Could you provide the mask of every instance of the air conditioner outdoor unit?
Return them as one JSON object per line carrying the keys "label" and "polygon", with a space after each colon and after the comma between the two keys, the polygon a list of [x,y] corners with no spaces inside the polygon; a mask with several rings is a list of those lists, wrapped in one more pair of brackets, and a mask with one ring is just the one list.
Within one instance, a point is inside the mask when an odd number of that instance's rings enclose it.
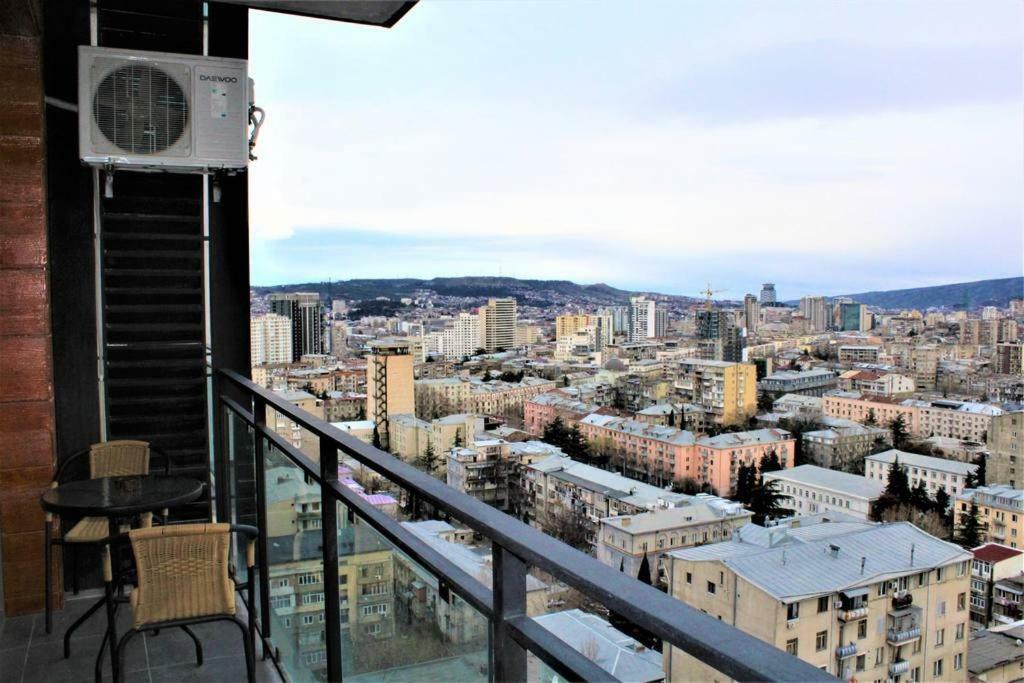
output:
{"label": "air conditioner outdoor unit", "polygon": [[102,168],[203,173],[220,170],[242,170],[247,167],[249,156],[248,128],[252,93],[246,60],[79,46],[79,144],[81,161]]}

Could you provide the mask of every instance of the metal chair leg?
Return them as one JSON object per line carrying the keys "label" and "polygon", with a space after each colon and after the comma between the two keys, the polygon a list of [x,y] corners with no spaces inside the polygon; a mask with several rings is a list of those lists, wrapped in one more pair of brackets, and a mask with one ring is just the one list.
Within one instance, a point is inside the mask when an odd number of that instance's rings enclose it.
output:
{"label": "metal chair leg", "polygon": [[79,572],[78,551],[73,545],[69,545],[68,550],[71,555],[72,565],[72,590],[74,595],[79,595],[79,577],[78,579]]}
{"label": "metal chair leg", "polygon": [[126,646],[134,636],[140,632],[133,628],[127,631],[121,638],[117,645],[114,655],[113,663],[114,667],[113,683],[120,683],[121,677],[124,670],[124,650]]}
{"label": "metal chair leg", "polygon": [[45,602],[45,630],[48,635],[52,632],[52,563],[51,524],[50,515],[47,513],[47,518],[44,524],[44,566],[45,576],[44,580]]}
{"label": "metal chair leg", "polygon": [[180,627],[194,642],[196,654],[196,662],[197,666],[202,666],[204,660],[202,646],[200,641],[196,635],[186,624]]}
{"label": "metal chair leg", "polygon": [[250,639],[248,626],[237,617],[230,617],[229,620],[236,624],[242,632],[246,662],[247,678],[248,683],[255,683],[255,658],[254,649],[255,645]]}

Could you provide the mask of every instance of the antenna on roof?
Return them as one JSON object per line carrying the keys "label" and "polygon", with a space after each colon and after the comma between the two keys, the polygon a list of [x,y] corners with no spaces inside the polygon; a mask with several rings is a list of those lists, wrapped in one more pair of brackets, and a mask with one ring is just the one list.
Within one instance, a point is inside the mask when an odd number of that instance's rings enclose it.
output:
{"label": "antenna on roof", "polygon": [[860,569],[861,575],[863,575],[865,567],[866,561],[866,556],[862,556],[861,561]]}
{"label": "antenna on roof", "polygon": [[787,564],[786,563],[786,552],[784,548],[781,556],[782,564],[783,565]]}
{"label": "antenna on roof", "polygon": [[914,566],[915,544],[911,543],[910,556],[910,566]]}

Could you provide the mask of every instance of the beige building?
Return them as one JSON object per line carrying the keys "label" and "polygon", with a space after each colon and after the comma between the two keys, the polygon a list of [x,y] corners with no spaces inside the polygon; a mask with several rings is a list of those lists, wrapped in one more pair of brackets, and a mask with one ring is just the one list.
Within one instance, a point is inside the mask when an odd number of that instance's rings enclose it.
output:
{"label": "beige building", "polygon": [[660,582],[662,575],[662,559],[666,553],[676,550],[731,539],[734,530],[750,522],[752,514],[738,503],[706,494],[698,494],[692,501],[678,507],[657,509],[649,512],[600,519],[600,529],[595,554],[598,559],[607,565],[636,577],[644,556],[648,558],[652,579]]}
{"label": "beige building", "polygon": [[910,349],[908,357],[908,367],[918,390],[935,390],[938,368],[938,363],[941,355],[938,347],[934,345],[922,345]]}
{"label": "beige building", "polygon": [[1024,638],[1024,621],[973,633],[969,642],[968,669],[971,683],[1019,683],[1024,675],[1024,648],[1020,644]]}
{"label": "beige building", "polygon": [[921,482],[931,497],[940,489],[945,490],[951,499],[963,492],[968,475],[977,471],[977,465],[956,460],[948,459],[891,449],[886,451],[870,455],[865,458],[864,477],[879,482],[884,488],[888,483],[890,468],[898,460],[901,468],[907,476],[909,487],[914,488]]}
{"label": "beige building", "polygon": [[371,352],[367,359],[366,378],[366,417],[376,425],[382,445],[387,448],[388,430],[388,419],[389,415],[413,414],[415,410],[413,375],[414,358],[407,341],[394,339],[381,339],[370,343]]}
{"label": "beige building", "polygon": [[993,368],[996,373],[1019,376],[1024,375],[1024,345],[1017,343],[999,343],[996,347],[995,353],[993,359]]}
{"label": "beige building", "polygon": [[998,484],[965,490],[956,497],[954,511],[954,527],[959,528],[963,523],[964,516],[969,514],[972,502],[977,506],[979,520],[983,529],[981,541],[999,543],[1014,548],[1024,548],[1024,490]]}
{"label": "beige building", "polygon": [[438,471],[444,471],[445,453],[456,445],[473,446],[476,421],[475,416],[467,414],[455,414],[428,421],[420,419],[410,414],[393,415],[389,421],[389,451],[410,463],[425,456],[429,445],[436,459],[435,466]]}
{"label": "beige building", "polygon": [[290,319],[281,315],[269,313],[268,314],[252,316],[250,321],[251,365],[255,366],[269,364],[292,363],[292,324]]}
{"label": "beige building", "polygon": [[1011,488],[1020,487],[1024,477],[1020,468],[1024,466],[1024,411],[1016,411],[994,416],[990,423],[987,444],[990,455],[987,461],[987,480],[997,483],[1007,483]]}
{"label": "beige building", "polygon": [[757,407],[757,390],[756,367],[752,364],[696,359],[687,359],[680,362],[671,373],[675,375],[673,389],[680,401],[701,405],[716,424],[725,426],[740,423],[756,413]]}
{"label": "beige building", "polygon": [[854,345],[841,345],[838,349],[838,359],[840,363],[878,363],[881,351],[881,347],[873,345]]}
{"label": "beige building", "polygon": [[[848,681],[885,681],[966,680],[971,553],[940,540],[905,522],[882,525],[827,522],[781,533],[750,534],[748,538],[673,552],[668,555],[669,594],[704,612]],[[663,653],[668,680],[723,680],[721,675],[672,646]]]}
{"label": "beige building", "polygon": [[517,304],[515,298],[505,298],[495,299],[491,298],[487,304],[478,308],[478,315],[480,323],[480,346],[488,352],[508,350],[515,347],[517,319]]}
{"label": "beige building", "polygon": [[555,381],[534,377],[524,377],[521,382],[507,382],[499,380],[485,382],[480,378],[451,377],[438,379],[415,380],[415,414],[424,419],[458,413],[469,413],[507,416],[522,419],[525,403],[535,396],[556,389]]}
{"label": "beige building", "polygon": [[987,404],[943,399],[927,401],[910,399],[899,400],[855,391],[837,391],[827,392],[823,398],[823,412],[827,416],[849,419],[862,423],[873,422],[883,426],[890,425],[897,416],[902,415],[909,434],[923,438],[938,436],[984,443],[993,418],[1003,413],[1001,408]]}

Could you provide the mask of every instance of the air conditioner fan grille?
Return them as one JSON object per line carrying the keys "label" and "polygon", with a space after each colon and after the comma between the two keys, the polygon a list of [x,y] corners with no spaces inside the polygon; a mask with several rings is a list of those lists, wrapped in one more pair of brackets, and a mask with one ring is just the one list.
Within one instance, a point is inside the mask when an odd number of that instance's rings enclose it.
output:
{"label": "air conditioner fan grille", "polygon": [[116,69],[103,78],[96,91],[93,104],[93,116],[100,131],[111,143],[123,151],[135,154],[155,154],[166,150],[178,141],[187,127],[189,106],[181,86],[163,70],[144,62],[132,62]]}

